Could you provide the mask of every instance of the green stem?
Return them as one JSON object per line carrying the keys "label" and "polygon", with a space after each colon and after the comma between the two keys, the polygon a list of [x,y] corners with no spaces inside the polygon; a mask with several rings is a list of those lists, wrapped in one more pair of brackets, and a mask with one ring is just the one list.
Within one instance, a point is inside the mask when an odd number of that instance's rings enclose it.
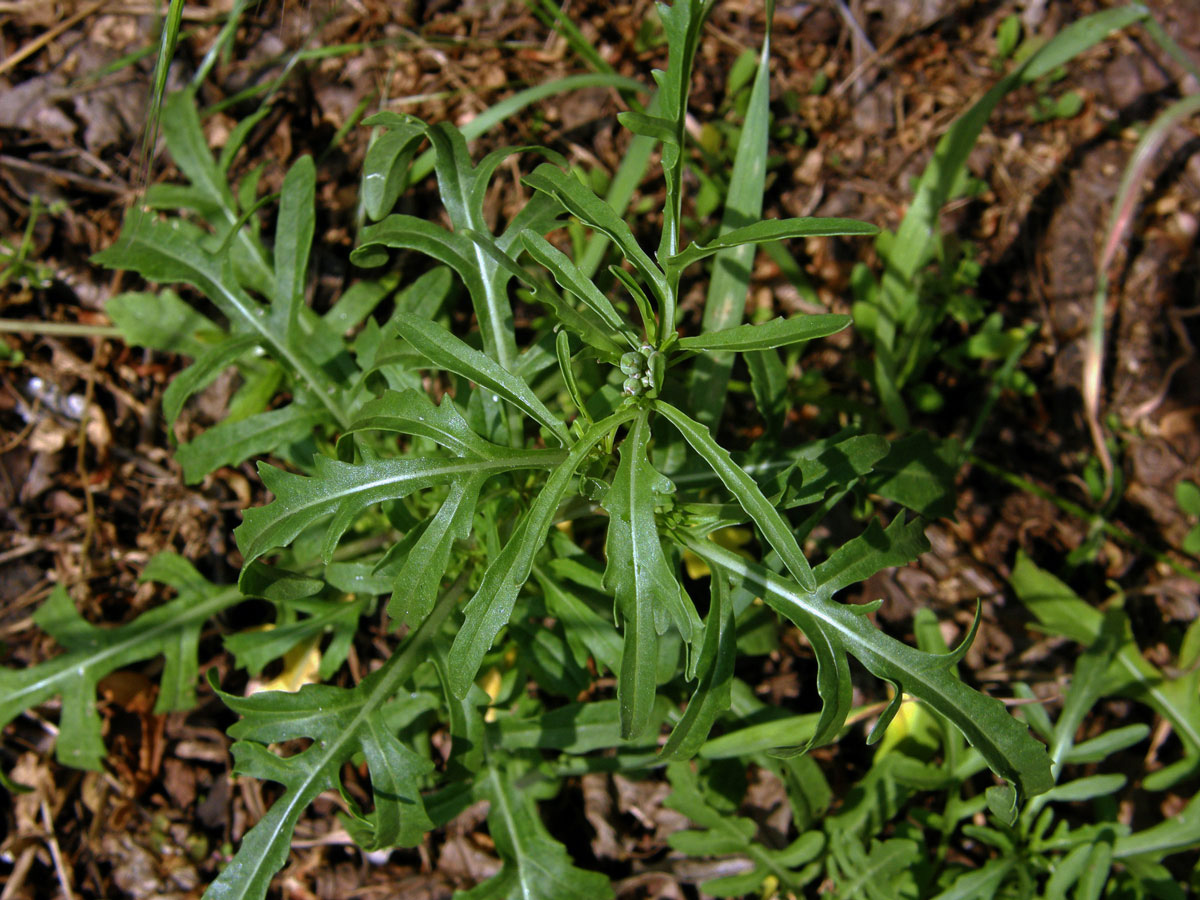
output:
{"label": "green stem", "polygon": [[433,609],[406,641],[401,651],[392,654],[382,667],[389,670],[373,693],[373,698],[378,698],[369,711],[364,705],[364,714],[369,715],[374,708],[394,695],[402,683],[408,679],[419,665],[429,659],[431,645],[435,637],[465,591],[472,573],[469,569],[462,573],[437,601]]}
{"label": "green stem", "polygon": [[1156,19],[1152,15],[1148,15],[1141,23],[1154,41],[1177,63],[1196,79],[1200,82],[1200,69],[1187,53],[1169,36]]}
{"label": "green stem", "polygon": [[191,87],[193,91],[198,90],[207,80],[212,70],[222,53],[229,53],[236,36],[237,31],[247,0],[236,0],[236,1],[218,35],[209,48],[192,78]]}
{"label": "green stem", "polygon": [[64,337],[88,337],[119,338],[123,336],[121,330],[114,326],[89,325],[80,323],[45,322],[4,319],[0,319],[0,332],[11,333],[26,333]]}

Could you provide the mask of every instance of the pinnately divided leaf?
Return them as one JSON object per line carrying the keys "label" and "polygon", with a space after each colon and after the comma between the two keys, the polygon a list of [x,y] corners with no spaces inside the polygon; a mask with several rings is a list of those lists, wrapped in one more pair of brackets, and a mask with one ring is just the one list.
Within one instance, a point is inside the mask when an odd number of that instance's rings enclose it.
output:
{"label": "pinnately divided leaf", "polygon": [[706,881],[701,885],[705,894],[720,897],[756,896],[768,878],[795,893],[806,882],[798,870],[820,854],[826,843],[825,835],[818,831],[805,832],[784,849],[772,849],[756,839],[757,828],[753,820],[732,814],[726,809],[718,809],[703,793],[699,779],[687,763],[675,762],[667,768],[672,790],[664,804],[682,814],[704,830],[677,831],[667,838],[672,847],[693,856],[715,856],[736,854],[748,857],[751,864],[747,871]]}
{"label": "pinnately divided leaf", "polygon": [[559,285],[579,299],[612,333],[621,335],[632,348],[638,347],[636,335],[612,305],[611,301],[597,288],[590,278],[586,277],[569,257],[536,232],[526,229],[520,236],[521,242],[531,257],[549,271]]}
{"label": "pinnately divided leaf", "polygon": [[547,427],[564,446],[571,444],[570,437],[563,421],[547,409],[524,380],[506,370],[486,355],[474,349],[445,329],[433,323],[413,317],[403,317],[395,321],[396,331],[416,349],[439,367],[465,377],[508,401],[534,419]]}
{"label": "pinnately divided leaf", "polygon": [[729,709],[736,654],[736,622],[728,584],[724,578],[714,576],[710,581],[711,599],[698,666],[698,682],[684,714],[672,731],[662,750],[661,757],[666,760],[687,759],[695,755],[708,737],[709,731],[718,717]]}
{"label": "pinnately divided leaf", "polygon": [[801,628],[814,627],[836,656],[854,655],[873,674],[897,686],[896,706],[903,691],[924,702],[955,724],[995,772],[1014,784],[1026,798],[1041,793],[1053,786],[1048,755],[1042,745],[1030,736],[1026,727],[1011,716],[999,701],[973,690],[947,671],[960,657],[959,653],[936,655],[917,650],[879,632],[861,612],[830,599],[837,590],[859,581],[882,568],[907,563],[926,547],[918,519],[906,526],[897,521],[885,532],[874,522],[863,536],[848,543],[815,571],[817,587],[810,591],[710,541],[690,541],[690,548],[716,568],[743,581],[747,588]]}
{"label": "pinnately divided leaf", "polygon": [[[309,684],[296,693],[263,692],[244,698],[219,692],[223,701],[243,718],[228,731],[238,741],[233,748],[235,771],[284,785],[286,792],[245,836],[236,856],[204,894],[205,900],[262,900],[272,878],[286,860],[295,826],[306,806],[324,790],[340,790],[352,812],[348,824],[369,849],[416,845],[433,825],[425,811],[418,781],[434,768],[431,762],[410,750],[389,730],[382,709],[428,654],[433,639],[451,609],[451,602],[442,602],[386,663],[351,689]],[[375,810],[367,817],[341,785],[340,768],[359,752],[365,757],[370,772]],[[301,737],[314,741],[305,751],[287,758],[278,757],[266,745]]]}
{"label": "pinnately divided leaf", "polygon": [[416,390],[397,391],[389,390],[362,406],[346,434],[364,431],[386,431],[425,437],[459,457],[486,457],[519,456],[522,452],[491,443],[473,431],[450,397],[444,397],[440,404],[435,404],[427,394]]}
{"label": "pinnately divided leaf", "polygon": [[557,198],[567,210],[585,224],[597,229],[611,239],[652,289],[661,303],[668,293],[665,275],[641,247],[626,222],[610,207],[574,176],[551,164],[544,163],[522,181],[528,186]]}
{"label": "pinnately divided leaf", "polygon": [[565,625],[568,642],[576,649],[577,657],[582,665],[588,655],[593,656],[597,663],[615,673],[619,671],[622,652],[621,638],[611,621],[597,613],[577,592],[572,585],[559,582],[548,573],[535,566],[533,572],[543,592],[548,610]]}
{"label": "pinnately divided leaf", "polygon": [[177,375],[165,391],[162,402],[163,414],[168,427],[174,423],[188,398],[206,386],[224,370],[259,344],[258,336],[248,334],[235,337],[228,337],[211,347],[201,351],[192,364]]}
{"label": "pinnately divided leaf", "polygon": [[[363,244],[352,257],[367,265],[379,264],[385,258],[379,246],[408,247],[430,254],[456,270],[467,286],[480,328],[484,350],[500,368],[511,371],[517,356],[511,307],[506,290],[513,268],[504,264],[509,246],[517,234],[496,236],[488,229],[483,204],[492,174],[507,157],[529,148],[559,159],[558,155],[541,148],[508,147],[495,150],[475,165],[469,155],[466,136],[449,122],[428,125],[410,116],[382,112],[367,121],[398,130],[403,136],[395,158],[372,160],[379,170],[368,170],[367,177],[376,178],[387,168],[385,179],[391,183],[398,163],[402,164],[411,147],[414,130],[424,134],[431,143],[439,190],[452,226],[452,232],[413,216],[394,215],[364,230]],[[559,214],[557,208],[530,202],[512,224],[520,223],[517,228],[544,227]],[[385,205],[393,192],[390,186],[378,200]]]}
{"label": "pinnately divided leaf", "polygon": [[563,452],[550,450],[532,450],[520,454],[454,459],[431,457],[369,460],[359,464],[339,462],[320,455],[314,459],[314,475],[309,477],[292,474],[263,463],[259,465],[260,477],[277,499],[266,506],[247,511],[235,535],[246,565],[274,549],[288,546],[302,531],[331,516],[323,546],[323,558],[328,563],[340,538],[366,508],[386,500],[398,499],[433,486],[475,476],[487,476],[514,469],[550,467],[563,461]]}
{"label": "pinnately divided leaf", "polygon": [[503,862],[500,872],[470,891],[458,896],[460,900],[606,900],[614,895],[608,880],[601,873],[584,871],[574,866],[564,846],[550,834],[539,814],[536,803],[527,791],[519,789],[508,772],[490,766],[481,781],[480,792],[490,803],[488,818],[489,831]]}
{"label": "pinnately divided leaf", "polygon": [[683,435],[686,440],[704,459],[759,527],[769,544],[779,554],[788,570],[800,585],[812,591],[816,586],[811,568],[784,518],[766,498],[751,477],[732,461],[728,452],[714,440],[709,430],[670,404],[657,400],[655,406]]}
{"label": "pinnately divided leaf", "polygon": [[250,297],[237,281],[228,254],[218,258],[197,243],[198,234],[194,228],[179,227],[179,222],[161,222],[148,213],[127,219],[117,243],[93,257],[93,261],[108,267],[135,271],[150,281],[188,283],[202,291],[230,321],[258,337],[260,343],[281,363],[286,366],[326,409],[333,421],[345,426],[346,417],[336,398],[336,386],[332,379],[308,357],[299,341],[289,341],[285,334],[269,322],[266,309]]}
{"label": "pinnately divided leaf", "polygon": [[486,474],[453,481],[440,508],[411,549],[405,562],[393,580],[391,599],[388,606],[388,614],[397,623],[417,624],[429,613],[446,570],[454,540],[468,538],[481,487],[486,479]]}
{"label": "pinnately divided leaf", "polygon": [[833,218],[791,218],[787,219],[768,219],[728,231],[706,245],[691,244],[670,259],[671,267],[681,269],[724,249],[746,244],[758,244],[783,239],[822,236],[870,236],[879,233],[878,227],[858,220]]}
{"label": "pinnately divided leaf", "polygon": [[223,466],[235,465],[253,456],[264,454],[290,443],[309,437],[327,418],[320,409],[314,409],[298,403],[291,403],[286,406],[240,419],[221,422],[177,449],[176,457],[183,470],[184,481],[189,484],[199,483],[209,473]]}
{"label": "pinnately divided leaf", "polygon": [[163,130],[173,161],[191,183],[191,187],[210,210],[226,211],[234,207],[234,198],[223,175],[209,150],[193,95],[187,91],[176,91],[168,95],[163,105]]}
{"label": "pinnately divided leaf", "polygon": [[500,552],[490,564],[478,589],[464,609],[465,619],[456,636],[449,655],[452,692],[460,699],[467,695],[486,653],[510,616],[519,591],[529,577],[534,558],[543,545],[554,515],[568,488],[571,478],[593,447],[636,412],[629,410],[622,410],[591,426],[573,445],[569,454],[554,467],[537,497]]}
{"label": "pinnately divided leaf", "polygon": [[[1122,612],[1120,636],[1112,661],[1103,676],[1106,691],[1132,697],[1149,706],[1170,723],[1184,750],[1183,759],[1149,776],[1162,788],[1200,768],[1200,667],[1195,663],[1200,657],[1200,625],[1193,623],[1186,632],[1180,655],[1180,674],[1170,678],[1147,660],[1134,640],[1126,614]],[[1038,627],[1052,634],[1064,636],[1086,647],[1094,647],[1105,635],[1105,615],[1080,597],[1058,578],[1039,568],[1026,554],[1020,553],[1013,568],[1011,583],[1018,598],[1038,620]]]}
{"label": "pinnately divided leaf", "polygon": [[222,335],[221,331],[212,321],[183,301],[176,292],[167,288],[156,293],[142,292],[125,292],[112,297],[105,303],[105,312],[121,332],[126,342],[133,346],[146,347],[198,357],[210,346],[197,336],[204,333],[204,337]]}
{"label": "pinnately divided leaf", "polygon": [[162,713],[194,706],[197,671],[197,646],[201,629],[208,619],[242,600],[242,594],[234,587],[216,587],[203,578],[188,561],[172,553],[161,553],[148,562],[141,579],[171,585],[179,592],[175,599],[117,628],[102,628],[88,623],[78,612],[66,590],[60,584],[33,617],[35,623],[62,644],[66,653],[24,670],[0,669],[0,728],[30,708],[60,694],[62,700],[56,755],[62,764],[99,771],[107,754],[101,735],[101,722],[95,707],[97,684],[105,675],[132,663],[162,654],[165,664],[155,712]]}

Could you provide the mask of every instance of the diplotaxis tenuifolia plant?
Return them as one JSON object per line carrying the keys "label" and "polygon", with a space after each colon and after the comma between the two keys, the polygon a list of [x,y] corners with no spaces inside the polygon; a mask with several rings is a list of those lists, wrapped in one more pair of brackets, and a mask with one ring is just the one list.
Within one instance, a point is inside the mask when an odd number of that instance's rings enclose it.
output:
{"label": "diplotaxis tenuifolia plant", "polygon": [[[350,258],[365,277],[322,313],[305,304],[317,218],[316,163],[304,156],[289,166],[276,202],[259,197],[260,168],[231,184],[231,164],[255,120],[240,122],[214,159],[191,90],[165,98],[161,131],[186,184],[154,185],[98,264],[200,292],[207,306],[170,291],[120,295],[108,308],[131,339],[193,357],[162,398],[167,421],[230,366],[241,378],[224,420],[176,449],[187,482],[264,454],[258,471],[273,500],[246,512],[235,537],[244,562],[237,588],[212,585],[180,557],[157,556],[144,575],[178,589],[179,598],[112,631],[86,625],[61,589],[38,611],[38,622],[68,650],[38,670],[0,672],[0,722],[61,694],[60,760],[98,768],[105,752],[93,698],[99,677],[132,661],[164,655],[160,710],[186,708],[194,699],[199,631],[247,596],[274,606],[274,628],[227,634],[223,645],[251,676],[299,648],[320,648],[315,684],[238,696],[211,684],[239,720],[230,730],[236,773],[283,786],[204,896],[215,899],[265,897],[305,810],[322,792],[337,792],[344,827],[365,851],[414,846],[476,801],[489,801],[488,825],[503,867],[467,897],[592,898],[612,895],[606,875],[580,867],[538,812],[569,778],[599,771],[668,779],[671,805],[698,826],[671,836],[674,849],[697,856],[739,853],[752,864],[702,886],[714,896],[799,891],[823,874],[839,885],[916,853],[903,830],[876,842],[849,802],[828,822],[798,813],[788,845],[767,848],[706,782],[707,769],[730,757],[778,767],[796,791],[829,789],[806,751],[839,739],[850,718],[873,718],[872,741],[918,709],[942,726],[943,769],[890,748],[870,776],[893,792],[933,783],[954,794],[941,830],[951,834],[959,818],[985,820],[1004,863],[983,871],[995,886],[1016,879],[1025,851],[1076,853],[1092,833],[1058,849],[1045,842],[1044,811],[1071,752],[1076,709],[1057,726],[1031,715],[1056,757],[1000,701],[970,688],[956,675],[974,631],[952,650],[923,618],[917,648],[891,638],[871,620],[878,604],[846,605],[835,596],[885,568],[906,565],[926,550],[925,520],[946,510],[951,468],[921,433],[888,439],[855,425],[792,447],[768,439],[732,452],[721,420],[736,355],[743,355],[761,411],[782,418],[789,404],[781,347],[794,353],[851,325],[849,315],[804,314],[751,325],[741,320],[757,247],[794,238],[876,236],[876,225],[849,219],[762,219],[769,118],[769,32],[759,53],[718,229],[700,244],[684,235],[687,96],[708,3],[684,0],[659,8],[669,56],[644,104],[622,114],[634,161],[658,152],[664,204],[647,219],[627,221],[624,204],[598,194],[559,153],[539,147],[504,148],[473,159],[462,129],[385,111],[365,121],[378,132],[365,160],[360,202],[366,220]],[[881,405],[895,427],[909,424],[903,389],[930,358],[913,281],[931,258],[937,217],[989,109],[1010,86],[1055,66],[1134,16],[1112,13],[1030,59],[944,147],[921,185],[866,314]],[[736,674],[738,661],[774,640],[780,619],[799,628],[817,662],[818,713],[776,716]],[[393,631],[391,655],[349,687],[333,685],[362,621],[384,603]],[[497,230],[484,208],[490,184],[517,157],[526,204]],[[891,687],[891,701],[865,713],[853,708],[850,657]],[[421,218],[401,210],[406,189],[431,166],[444,210]],[[934,896],[961,875],[958,897],[985,880],[974,871],[933,868],[912,896]],[[852,505],[857,534],[834,541],[821,526]],[[683,320],[682,293],[700,283],[706,298],[701,321]],[[960,788],[987,767],[1003,782],[960,796]],[[367,792],[347,789],[346,764],[365,765]],[[884,874],[861,896],[887,896]],[[267,239],[261,210],[278,206]]]}

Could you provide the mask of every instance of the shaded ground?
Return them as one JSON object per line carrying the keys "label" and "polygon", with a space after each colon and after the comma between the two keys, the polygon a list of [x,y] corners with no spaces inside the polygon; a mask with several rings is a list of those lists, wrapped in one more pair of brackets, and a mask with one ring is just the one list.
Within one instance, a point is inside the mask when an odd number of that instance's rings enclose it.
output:
{"label": "shaded ground", "polygon": [[[69,583],[91,622],[125,622],[162,598],[136,578],[153,553],[173,548],[216,581],[232,581],[241,563],[230,536],[243,508],[263,498],[251,466],[223,470],[193,490],[182,485],[159,414],[162,392],[181,361],[128,347],[104,333],[104,300],[128,285],[86,261],[114,238],[124,209],[145,183],[173,177],[160,162],[147,173],[137,166],[151,58],[119,65],[155,32],[149,16],[33,0],[0,4],[0,238],[18,248],[28,228],[26,268],[7,267],[0,318],[31,323],[3,336],[10,360],[0,363],[0,638],[5,666],[27,665],[56,652],[29,619],[55,583]],[[1105,406],[1125,489],[1108,519],[1145,546],[1103,537],[1047,500],[1013,488],[976,465],[963,471],[958,518],[930,526],[934,549],[918,565],[871,580],[861,593],[889,599],[882,613],[900,636],[919,605],[966,626],[976,597],[984,599],[985,624],[966,664],[983,686],[1017,677],[1050,684],[1063,663],[1031,632],[1009,597],[1005,579],[1019,548],[1051,567],[1091,540],[1074,584],[1104,596],[1106,579],[1117,578],[1137,609],[1138,642],[1152,656],[1170,658],[1164,627],[1200,615],[1200,583],[1145,552],[1149,547],[1187,566],[1195,563],[1173,553],[1192,524],[1174,505],[1175,484],[1199,476],[1196,235],[1200,221],[1200,136],[1194,123],[1175,130],[1153,168],[1115,279],[1108,332]],[[1028,88],[1003,101],[970,160],[985,190],[947,211],[956,235],[978,246],[978,299],[1011,325],[1034,322],[1037,338],[1020,366],[1038,387],[1035,396],[1004,395],[975,448],[979,457],[1085,507],[1096,506],[1083,477],[1092,454],[1078,391],[1102,228],[1140,127],[1179,94],[1180,72],[1136,31],[1101,44],[1041,92]],[[210,105],[274,80],[289,52],[302,46],[366,45],[343,55],[303,62],[280,83],[276,100],[233,165],[241,173],[266,159],[265,190],[277,189],[288,161],[308,151],[320,159],[317,305],[326,304],[349,283],[357,181],[368,131],[356,126],[330,144],[361,101],[392,97],[393,108],[461,124],[519,88],[585,70],[564,44],[519,3],[356,3],[259,4],[240,29],[241,59],[220,62],[200,95]],[[1047,35],[1102,3],[867,3],[783,5],[776,14],[773,108],[779,132],[767,215],[847,215],[895,227],[938,135],[998,78],[994,36],[1001,20],[1016,11],[1029,31]],[[229,846],[263,813],[274,788],[229,779],[227,711],[205,690],[200,708],[186,715],[153,716],[155,665],[106,680],[101,696],[111,754],[106,772],[84,774],[47,762],[54,717],[25,716],[6,732],[1,764],[37,792],[4,802],[9,835],[0,846],[0,898],[58,897],[63,880],[84,897],[191,897],[210,880]],[[278,883],[287,898],[446,897],[497,869],[479,814],[463,816],[417,851],[365,859],[319,800]],[[689,897],[681,887],[714,875],[666,856],[663,834],[681,826],[661,804],[665,786],[589,776],[549,806],[631,896]],[[594,90],[538,106],[486,136],[475,149],[537,141],[611,175],[625,151],[615,92]],[[697,125],[729,115],[726,72],[763,31],[756,4],[720,3],[705,32],[691,106]],[[645,29],[650,3],[571,3],[570,16],[618,73],[644,79],[665,52]],[[849,310],[849,269],[870,247],[813,242],[806,270],[828,309]],[[947,405],[917,423],[940,435],[963,434],[970,425],[977,386],[935,365]],[[224,4],[189,4],[186,39],[171,74],[176,85],[189,79],[216,35]],[[793,704],[812,667],[803,647],[776,656],[757,674],[762,696]],[[1149,5],[1184,48],[1200,59],[1200,6],[1160,0]],[[793,313],[804,302],[774,265],[761,261],[749,303]],[[849,396],[863,391],[851,365],[857,347],[844,341],[818,359]],[[254,95],[206,120],[213,146],[262,99]],[[1084,101],[1077,115],[1037,122],[1030,109],[1075,90]],[[221,384],[183,415],[180,437],[211,422]],[[210,634],[200,658],[224,676],[231,666]],[[99,326],[95,336],[56,334],[42,322]],[[511,177],[494,198],[498,210],[519,202]],[[833,747],[819,758],[839,760],[853,776],[854,752]],[[755,804],[768,810],[778,799],[764,783]],[[682,325],[694,329],[700,313],[693,302]],[[415,208],[431,195],[427,184],[411,195]],[[52,209],[32,218],[35,197]],[[947,346],[966,337],[947,329]]]}

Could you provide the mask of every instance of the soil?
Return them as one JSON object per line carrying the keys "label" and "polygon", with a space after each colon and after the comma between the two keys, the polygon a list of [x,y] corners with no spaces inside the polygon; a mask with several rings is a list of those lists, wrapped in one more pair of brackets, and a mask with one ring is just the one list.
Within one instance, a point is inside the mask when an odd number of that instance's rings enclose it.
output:
{"label": "soil", "polygon": [[[981,271],[973,296],[1008,327],[1032,325],[1034,341],[1019,365],[1036,390],[1004,392],[974,447],[978,458],[1101,517],[1130,539],[1118,539],[975,463],[960,473],[957,515],[928,526],[933,550],[912,567],[875,576],[852,599],[885,598],[883,624],[909,641],[913,611],[924,606],[964,631],[980,598],[985,622],[964,666],[979,685],[1002,687],[1018,677],[1050,684],[1070,660],[1030,628],[1006,582],[1018,550],[1061,574],[1088,600],[1103,601],[1114,578],[1135,607],[1138,645],[1170,659],[1171,634],[1200,615],[1198,563],[1177,550],[1194,524],[1174,502],[1180,480],[1200,481],[1200,363],[1195,352],[1200,306],[1200,126],[1194,118],[1174,128],[1140,179],[1141,195],[1111,267],[1099,416],[1108,436],[1119,488],[1107,502],[1094,488],[1098,467],[1081,393],[1099,254],[1122,173],[1143,127],[1196,84],[1137,27],[1112,37],[1067,66],[1060,79],[1010,94],[990,120],[969,163],[983,190],[946,210],[946,229],[975,246]],[[66,584],[89,622],[124,623],[169,595],[137,578],[153,554],[173,549],[215,582],[233,582],[241,564],[230,532],[264,493],[251,464],[220,470],[193,488],[183,484],[160,413],[163,391],[185,358],[129,347],[106,331],[105,300],[139,284],[87,261],[115,239],[124,213],[148,185],[178,177],[163,154],[141,154],[156,28],[147,3],[17,0],[0,3],[0,233],[6,255],[23,246],[24,267],[0,261],[0,321],[28,323],[0,334],[0,544],[0,663],[26,667],[58,652],[30,617],[56,584]],[[239,176],[265,160],[263,192],[276,190],[290,161],[307,151],[319,159],[316,305],[325,306],[349,284],[358,178],[370,129],[350,126],[361,101],[461,125],[519,89],[588,70],[584,62],[521,2],[265,1],[249,5],[238,31],[235,58],[220,58],[200,91],[212,147],[272,89],[270,109],[232,165]],[[940,134],[995,82],[1007,64],[997,59],[995,33],[1006,16],[1019,15],[1026,34],[1047,36],[1108,3],[923,0],[780,3],[774,21],[772,112],[791,138],[776,143],[766,215],[847,215],[895,228]],[[0,766],[36,791],[2,801],[8,834],[0,844],[1,897],[198,898],[228,850],[269,805],[275,787],[230,778],[228,712],[204,685],[199,706],[188,714],[152,714],[159,662],[120,672],[102,682],[99,703],[110,753],[103,772],[81,772],[53,763],[54,706],[24,716],[6,729]],[[498,869],[479,809],[470,810],[415,851],[371,855],[357,851],[323,798],[304,819],[273,896],[292,898],[448,897]],[[665,784],[588,775],[552,804],[624,897],[689,897],[712,871],[666,854],[665,835],[684,824],[662,804]],[[475,142],[475,155],[505,144],[546,143],[579,164],[613,174],[628,140],[615,118],[625,105],[615,91],[594,89],[538,104]],[[697,125],[731,115],[726,73],[763,34],[760,4],[719,2],[704,31],[690,106]],[[617,4],[571,1],[566,8],[586,39],[618,73],[642,79],[665,60],[646,0]],[[825,308],[848,312],[851,266],[875,260],[868,242],[811,242],[804,264]],[[169,73],[172,88],[187,84],[216,38],[230,0],[194,0],[185,9],[185,36]],[[949,401],[915,423],[941,436],[965,434],[977,409],[978,382],[935,363],[930,376]],[[812,662],[776,654],[753,676],[764,700],[795,706]],[[1155,0],[1146,4],[1185,51],[1200,62],[1200,4]],[[778,269],[760,259],[749,303],[787,314],[806,307]],[[819,351],[834,386],[859,396],[864,388],[851,363],[860,346],[848,340]],[[213,422],[233,385],[219,382],[186,411],[174,435],[182,440]],[[224,677],[233,670],[215,631],[202,639],[202,666]],[[1073,92],[1083,99],[1079,113],[1063,118],[1036,116],[1038,105]],[[282,67],[297,48],[341,46],[348,52]],[[498,216],[520,200],[513,177],[500,179],[494,202]],[[765,781],[750,793],[760,812],[780,805],[779,785]],[[436,208],[429,183],[417,186],[405,203]],[[58,333],[45,323],[99,327],[91,336]],[[841,752],[850,778],[855,751],[832,748],[817,757],[824,765]],[[949,348],[970,332],[952,323],[938,334]],[[365,667],[374,644],[364,634],[354,658]],[[695,330],[700,310],[693,302],[680,325]]]}

